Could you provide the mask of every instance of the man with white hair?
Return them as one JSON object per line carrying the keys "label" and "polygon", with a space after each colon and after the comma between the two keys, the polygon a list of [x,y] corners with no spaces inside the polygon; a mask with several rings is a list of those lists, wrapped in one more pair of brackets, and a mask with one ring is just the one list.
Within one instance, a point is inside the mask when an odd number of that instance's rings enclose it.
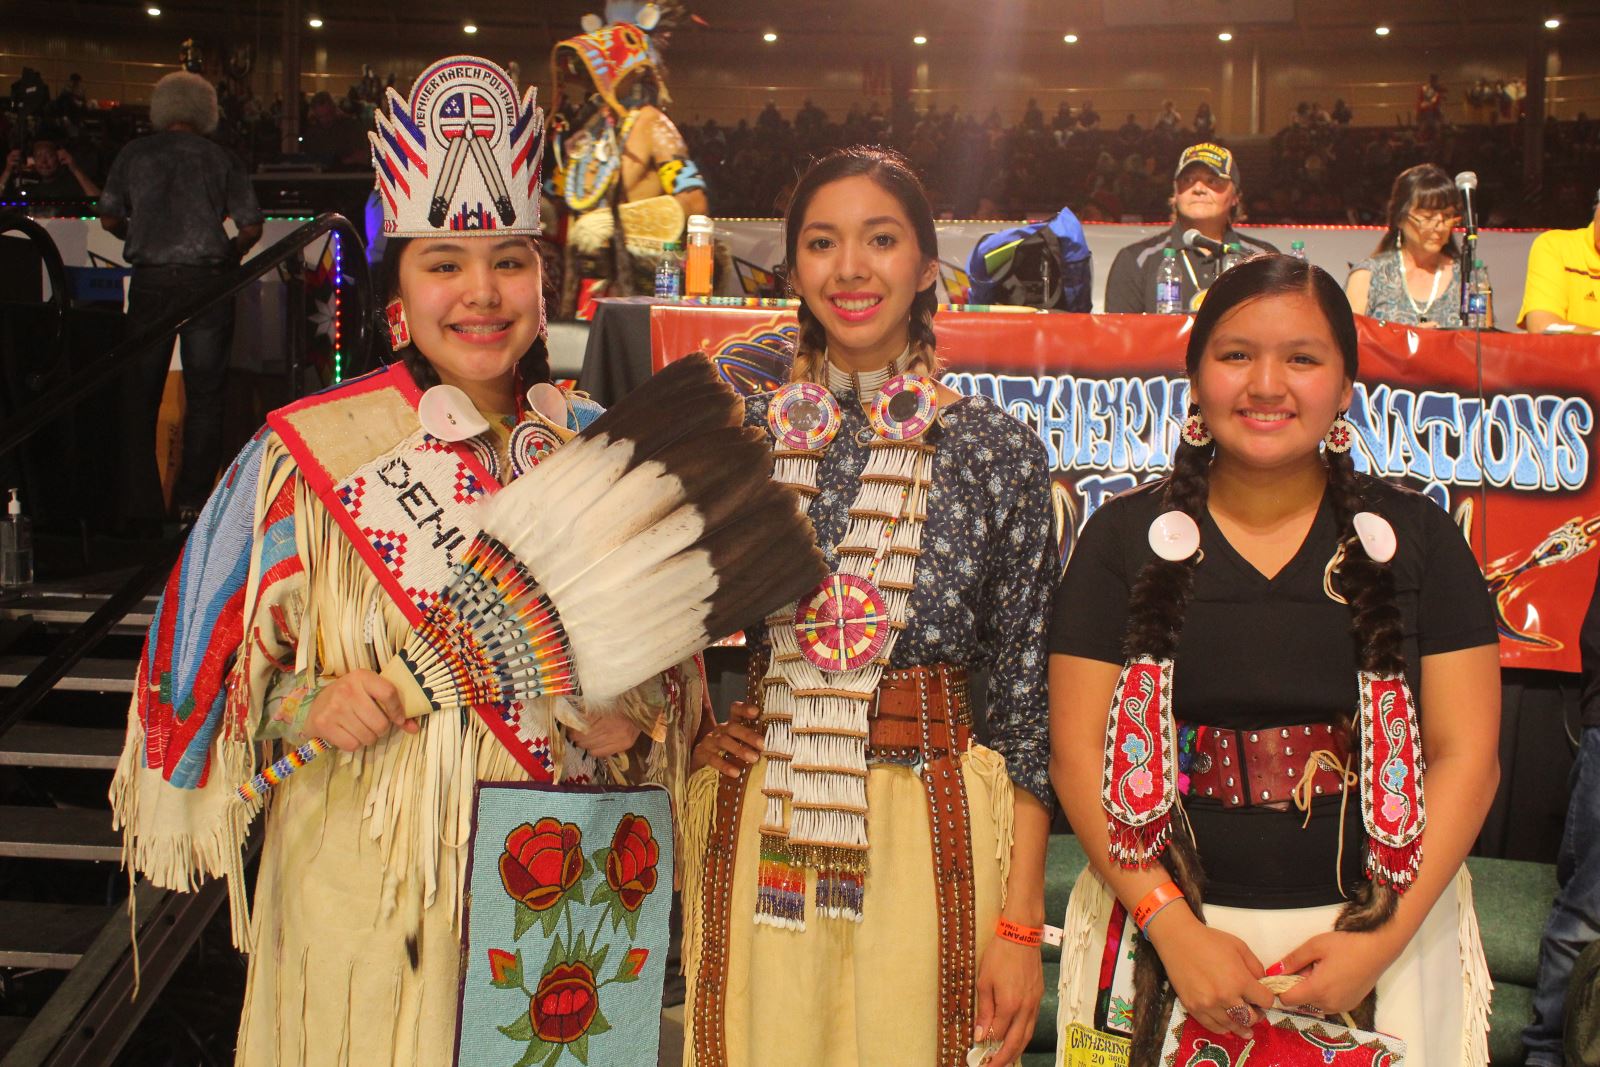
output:
{"label": "man with white hair", "polygon": [[[216,90],[198,74],[177,71],[160,79],[151,97],[151,122],[158,132],[127,144],[115,158],[100,199],[100,225],[125,241],[124,257],[133,270],[128,300],[128,330],[132,335],[209,294],[261,237],[263,217],[242,161],[207,137],[218,125]],[[180,516],[196,511],[209,494],[222,461],[223,390],[232,335],[233,309],[227,303],[185,326],[179,335],[187,408],[184,426],[182,465],[172,504]],[[121,400],[133,446],[128,449],[122,517],[138,526],[162,516],[154,456],[157,415],[169,364],[169,350],[159,346],[141,356]],[[230,239],[223,224],[230,217],[238,233]]]}

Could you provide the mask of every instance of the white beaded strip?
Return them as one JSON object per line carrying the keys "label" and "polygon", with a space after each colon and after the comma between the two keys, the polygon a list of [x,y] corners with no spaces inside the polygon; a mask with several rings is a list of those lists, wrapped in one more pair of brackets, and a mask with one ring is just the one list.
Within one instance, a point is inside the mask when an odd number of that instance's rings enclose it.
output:
{"label": "white beaded strip", "polygon": [[[761,833],[787,839],[791,846],[816,858],[840,849],[864,855],[868,845],[866,822],[866,776],[867,712],[906,616],[926,512],[932,466],[932,450],[920,443],[872,442],[847,531],[838,548],[838,572],[868,578],[878,584],[888,606],[891,630],[879,656],[870,664],[851,672],[826,674],[801,655],[793,626],[794,604],[767,619],[771,649],[768,672],[762,682],[767,765]],[[774,477],[814,500],[820,453],[775,451]]]}

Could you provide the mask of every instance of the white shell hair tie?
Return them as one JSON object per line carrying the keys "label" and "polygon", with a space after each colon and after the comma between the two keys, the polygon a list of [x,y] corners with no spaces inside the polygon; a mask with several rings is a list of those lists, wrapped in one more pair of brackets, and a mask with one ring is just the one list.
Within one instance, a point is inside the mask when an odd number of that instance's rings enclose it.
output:
{"label": "white shell hair tie", "polygon": [[1392,561],[1397,549],[1397,537],[1391,524],[1381,516],[1373,512],[1365,511],[1356,514],[1351,521],[1364,550],[1370,559],[1380,564]]}
{"label": "white shell hair tie", "polygon": [[1198,525],[1191,516],[1181,510],[1171,510],[1160,515],[1150,524],[1148,538],[1151,549],[1162,559],[1173,562],[1181,562],[1193,556],[1200,546],[1200,533]]}

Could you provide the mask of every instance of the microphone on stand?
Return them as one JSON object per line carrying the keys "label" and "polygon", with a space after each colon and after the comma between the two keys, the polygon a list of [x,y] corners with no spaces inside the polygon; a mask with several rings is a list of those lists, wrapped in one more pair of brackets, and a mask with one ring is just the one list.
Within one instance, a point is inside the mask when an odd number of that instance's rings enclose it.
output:
{"label": "microphone on stand", "polygon": [[1478,186],[1478,178],[1475,172],[1469,171],[1463,171],[1455,177],[1454,182],[1462,197],[1464,209],[1463,216],[1464,227],[1469,237],[1476,237],[1477,227],[1473,199],[1474,193]]}
{"label": "microphone on stand", "polygon": [[1469,322],[1471,313],[1470,299],[1478,234],[1472,195],[1478,186],[1478,177],[1474,171],[1464,171],[1455,176],[1455,184],[1461,195],[1463,203],[1464,245],[1459,266],[1460,286],[1459,298],[1463,324]]}
{"label": "microphone on stand", "polygon": [[1193,250],[1204,250],[1220,257],[1226,250],[1224,243],[1205,236],[1196,228],[1190,228],[1182,235],[1182,242],[1185,248]]}

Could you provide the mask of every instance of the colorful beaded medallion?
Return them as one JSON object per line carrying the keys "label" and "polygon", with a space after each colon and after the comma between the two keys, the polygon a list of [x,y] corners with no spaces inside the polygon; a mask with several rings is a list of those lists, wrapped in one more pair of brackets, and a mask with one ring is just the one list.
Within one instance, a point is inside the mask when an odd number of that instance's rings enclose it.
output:
{"label": "colorful beaded medallion", "polygon": [[799,602],[794,622],[800,652],[818,669],[832,673],[854,671],[869,664],[883,648],[891,631],[888,605],[883,595],[871,581],[859,576],[835,573]]}
{"label": "colorful beaded medallion", "polygon": [[552,430],[536,421],[529,419],[521,422],[511,432],[508,447],[512,479],[517,478],[531,470],[560,446],[561,440]]}
{"label": "colorful beaded medallion", "polygon": [[937,385],[931,377],[918,374],[906,374],[891,379],[884,384],[873,406],[869,417],[874,430],[881,439],[899,442],[914,440],[924,434],[933,423],[938,411]]}
{"label": "colorful beaded medallion", "polygon": [[488,473],[497,483],[502,479],[501,463],[498,450],[491,441],[487,439],[487,435],[480,435],[468,439],[465,443],[467,447]]}
{"label": "colorful beaded medallion", "polygon": [[841,413],[836,400],[826,388],[811,382],[792,382],[780,389],[769,405],[767,415],[769,427],[775,439],[786,449],[801,451],[813,451],[825,448],[837,433],[841,423]]}

